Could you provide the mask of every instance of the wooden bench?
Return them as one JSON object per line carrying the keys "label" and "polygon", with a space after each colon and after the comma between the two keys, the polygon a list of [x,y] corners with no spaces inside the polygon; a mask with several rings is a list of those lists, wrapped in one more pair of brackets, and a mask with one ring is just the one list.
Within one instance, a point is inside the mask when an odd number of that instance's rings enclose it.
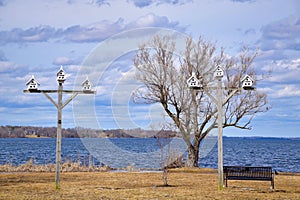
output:
{"label": "wooden bench", "polygon": [[248,180],[267,181],[271,181],[271,189],[274,189],[274,174],[272,170],[272,167],[252,166],[223,166],[223,170],[224,176],[225,185],[227,188],[227,181],[230,180]]}

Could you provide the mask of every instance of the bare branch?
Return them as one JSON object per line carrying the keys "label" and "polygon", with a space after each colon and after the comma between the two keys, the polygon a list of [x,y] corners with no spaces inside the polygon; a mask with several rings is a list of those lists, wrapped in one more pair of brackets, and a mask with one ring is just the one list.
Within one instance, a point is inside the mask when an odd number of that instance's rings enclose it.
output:
{"label": "bare branch", "polygon": [[[195,42],[190,36],[186,41],[186,48],[180,57],[176,56],[175,51],[175,43],[170,36],[161,36],[157,35],[149,43],[141,45],[134,58],[134,64],[136,68],[136,78],[143,83],[144,87],[139,89],[134,94],[134,101],[138,103],[160,103],[163,107],[166,113],[180,131],[187,145],[190,158],[195,160],[193,165],[197,165],[198,157],[189,153],[199,153],[200,142],[207,136],[212,129],[216,128],[215,124],[217,111],[216,105],[210,99],[204,91],[193,91],[187,87],[186,80],[195,72],[203,87],[208,87],[215,84],[213,75],[217,65],[222,66],[226,74],[223,80],[224,84],[229,88],[234,88],[241,87],[241,79],[247,74],[251,76],[256,83],[260,79],[255,70],[251,66],[258,52],[252,52],[245,47],[237,58],[227,56],[222,48],[217,54],[216,45],[201,38]],[[253,118],[257,113],[264,112],[268,110],[267,94],[254,91],[244,91],[224,90],[223,94],[226,101],[223,105],[224,111],[224,116],[223,127],[234,127],[242,129],[251,129],[250,125]]]}

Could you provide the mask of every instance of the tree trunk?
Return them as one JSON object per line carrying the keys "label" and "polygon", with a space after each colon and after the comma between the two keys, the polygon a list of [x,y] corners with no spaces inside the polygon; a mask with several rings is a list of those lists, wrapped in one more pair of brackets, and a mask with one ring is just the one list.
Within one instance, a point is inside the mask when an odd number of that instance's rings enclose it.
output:
{"label": "tree trunk", "polygon": [[194,137],[194,141],[193,144],[188,145],[188,156],[186,164],[186,167],[198,167],[199,156],[199,152],[200,144],[203,138],[199,138],[199,135],[197,135]]}
{"label": "tree trunk", "polygon": [[188,156],[186,164],[186,167],[198,167],[199,152],[199,148],[196,147],[196,149],[193,145],[189,145],[191,146],[188,146]]}

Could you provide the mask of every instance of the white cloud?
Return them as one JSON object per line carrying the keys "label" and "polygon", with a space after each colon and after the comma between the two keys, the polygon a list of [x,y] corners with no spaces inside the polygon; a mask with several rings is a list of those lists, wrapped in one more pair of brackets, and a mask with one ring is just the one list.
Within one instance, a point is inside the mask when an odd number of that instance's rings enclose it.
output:
{"label": "white cloud", "polygon": [[20,67],[20,65],[7,61],[0,61],[0,73],[8,72],[12,72],[16,69]]}
{"label": "white cloud", "polygon": [[243,3],[248,2],[255,2],[257,0],[232,0],[230,1]]}
{"label": "white cloud", "polygon": [[100,42],[109,37],[126,30],[144,27],[158,27],[171,28],[175,29],[184,30],[184,28],[179,26],[179,22],[172,22],[165,16],[158,16],[154,14],[150,13],[135,20],[126,24],[122,18],[119,18],[116,22],[104,20],[88,25],[83,26],[79,25],[70,26],[66,28],[57,28],[49,26],[37,26],[26,29],[17,28],[6,31],[0,31],[0,44],[5,45],[5,44],[16,43],[20,44],[24,43],[28,43],[45,42],[56,40],[63,40],[63,41],[79,43],[84,42]]}
{"label": "white cloud", "polygon": [[136,6],[141,8],[150,6],[155,5],[157,6],[163,4],[173,5],[180,4],[185,4],[193,1],[191,0],[126,0],[131,3],[132,3]]}
{"label": "white cloud", "polygon": [[70,58],[66,57],[60,57],[56,58],[53,62],[54,65],[59,65],[57,66],[62,65],[70,65],[75,63],[75,61]]}
{"label": "white cloud", "polygon": [[300,58],[295,58],[297,59],[292,59],[290,60],[286,59],[282,60],[268,61],[268,63],[262,67],[262,70],[267,71],[271,71],[271,77],[270,77],[266,80],[274,83],[271,84],[278,83],[276,84],[291,83],[299,83],[300,85],[300,78],[299,80],[300,74]]}
{"label": "white cloud", "polygon": [[262,27],[261,32],[262,30],[262,38],[260,41],[260,45],[263,51],[264,50],[276,49],[279,50],[289,49],[296,50],[300,51],[300,17],[298,16],[292,16],[273,23],[271,23]]}
{"label": "white cloud", "polygon": [[294,85],[285,85],[283,88],[283,89],[278,90],[275,94],[276,97],[287,97],[300,96],[300,88],[298,86]]}

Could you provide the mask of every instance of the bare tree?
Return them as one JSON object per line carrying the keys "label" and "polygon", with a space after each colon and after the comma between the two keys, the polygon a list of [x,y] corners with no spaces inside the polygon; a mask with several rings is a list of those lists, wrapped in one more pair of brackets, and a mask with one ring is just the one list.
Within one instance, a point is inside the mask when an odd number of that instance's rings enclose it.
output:
{"label": "bare tree", "polygon": [[[202,86],[206,87],[214,85],[214,79],[213,74],[216,69],[217,65],[221,65],[225,72],[224,83],[228,88],[241,87],[241,80],[245,74],[250,74],[256,83],[259,77],[251,65],[257,53],[252,53],[246,48],[241,51],[239,57],[235,58],[230,57],[224,53],[224,48],[217,53],[215,44],[206,41],[201,38],[195,43],[192,38],[187,38],[185,52],[176,52],[175,43],[170,36],[162,36],[156,35],[149,43],[141,45],[134,58],[134,62],[137,72],[136,78],[143,83],[144,87],[139,89],[134,96],[135,102],[151,104],[154,103],[160,103],[171,120],[181,133],[184,140],[187,145],[188,153],[188,158],[186,164],[189,167],[198,167],[199,148],[201,142],[208,134],[212,129],[216,128],[217,110],[216,106],[203,91],[197,91],[189,89],[186,82],[194,71],[200,81]],[[235,127],[243,129],[251,129],[250,124],[254,116],[258,113],[268,111],[267,94],[256,91],[239,91],[227,100],[223,105],[224,110],[223,127]],[[224,100],[230,94],[231,90],[224,90]]]}
{"label": "bare tree", "polygon": [[[170,142],[171,140],[170,135],[166,134],[164,137],[163,132],[164,134],[163,130],[156,135],[156,139],[158,146],[160,149],[161,153],[160,164],[162,172],[162,176],[163,186],[168,186],[168,166],[170,158]],[[167,146],[167,149],[164,148]],[[163,134],[160,134],[161,133]]]}

